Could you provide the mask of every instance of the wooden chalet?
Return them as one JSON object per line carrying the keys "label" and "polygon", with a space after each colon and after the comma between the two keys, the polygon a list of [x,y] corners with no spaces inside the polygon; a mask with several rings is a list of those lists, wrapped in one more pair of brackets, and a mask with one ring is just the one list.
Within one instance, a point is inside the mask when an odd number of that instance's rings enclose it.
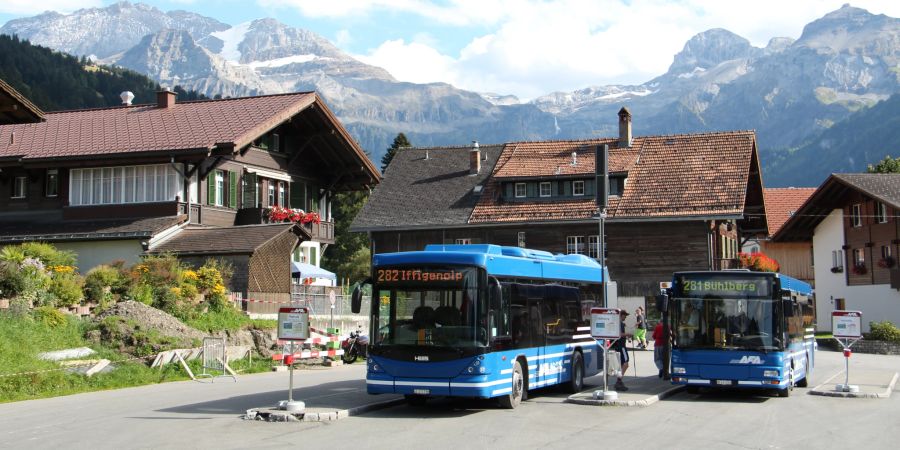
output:
{"label": "wooden chalet", "polygon": [[374,253],[418,250],[431,243],[485,243],[520,246],[558,253],[580,253],[599,259],[598,211],[595,201],[595,152],[600,145],[609,145],[609,206],[607,210],[607,257],[611,277],[618,283],[619,302],[643,304],[646,296],[658,294],[659,282],[671,280],[673,271],[735,268],[741,241],[767,232],[755,133],[746,131],[631,137],[631,114],[625,107],[619,112],[620,135],[616,138],[564,141],[516,142],[493,146],[401,149],[386,170],[384,178],[354,222],[351,230],[370,233]]}
{"label": "wooden chalet", "polygon": [[[134,262],[147,253],[171,252],[197,262],[206,257],[232,256],[238,275],[231,289],[246,295],[278,293],[289,296],[291,258],[317,265],[327,245],[335,242],[330,203],[336,191],[368,189],[379,181],[379,172],[322,100],[313,92],[201,101],[177,102],[174,92],[160,91],[156,103],[40,114],[6,85],[0,85],[0,121],[0,209],[0,245],[30,241],[45,241],[76,252],[80,271],[116,260]],[[268,225],[270,209],[279,207],[318,213],[321,222]],[[21,106],[9,106],[11,99]]]}

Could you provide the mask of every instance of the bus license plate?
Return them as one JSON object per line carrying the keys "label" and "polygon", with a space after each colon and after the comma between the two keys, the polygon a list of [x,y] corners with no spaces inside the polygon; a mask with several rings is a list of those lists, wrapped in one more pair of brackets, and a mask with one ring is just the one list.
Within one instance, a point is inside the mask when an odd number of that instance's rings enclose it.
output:
{"label": "bus license plate", "polygon": [[732,382],[729,380],[716,380],[716,384],[719,385],[732,385]]}

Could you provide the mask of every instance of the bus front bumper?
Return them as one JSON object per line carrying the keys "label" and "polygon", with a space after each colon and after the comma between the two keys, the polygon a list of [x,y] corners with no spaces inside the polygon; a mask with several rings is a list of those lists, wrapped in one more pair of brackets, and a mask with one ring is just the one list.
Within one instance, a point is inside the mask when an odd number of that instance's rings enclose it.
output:
{"label": "bus front bumper", "polygon": [[507,394],[513,389],[510,376],[504,376],[500,379],[490,379],[488,375],[476,376],[462,376],[449,379],[408,378],[369,373],[366,382],[368,394],[394,394],[465,397],[480,398],[489,398]]}

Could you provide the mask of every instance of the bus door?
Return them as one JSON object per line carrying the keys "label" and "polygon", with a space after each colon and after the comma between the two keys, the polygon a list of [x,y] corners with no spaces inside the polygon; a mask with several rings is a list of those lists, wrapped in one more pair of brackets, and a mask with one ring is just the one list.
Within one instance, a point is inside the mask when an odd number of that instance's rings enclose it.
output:
{"label": "bus door", "polygon": [[513,340],[513,348],[520,349],[520,353],[526,355],[529,386],[534,384],[544,355],[545,335],[541,308],[544,286],[520,284],[512,284],[511,313]]}

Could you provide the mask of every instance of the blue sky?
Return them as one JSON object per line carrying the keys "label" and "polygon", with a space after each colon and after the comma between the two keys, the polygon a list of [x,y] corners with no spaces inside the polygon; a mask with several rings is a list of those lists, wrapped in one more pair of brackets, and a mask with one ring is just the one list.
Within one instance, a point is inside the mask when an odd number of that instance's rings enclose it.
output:
{"label": "blue sky", "polygon": [[[594,85],[617,84],[639,84],[665,72],[674,56],[693,35],[711,28],[725,28],[750,40],[753,45],[763,47],[771,37],[799,37],[805,24],[841,7],[846,0],[440,0],[225,0],[221,1],[181,0],[145,0],[163,11],[178,9],[189,10],[234,25],[257,18],[272,17],[294,27],[309,29],[327,38],[343,50],[365,62],[383,67],[403,82],[446,82],[465,89],[516,95],[525,100],[556,91],[570,91]],[[69,12],[79,8],[104,6],[114,2],[107,0],[3,0],[0,4],[0,23],[50,10]],[[900,0],[857,0],[851,4],[874,13],[900,17]]]}

